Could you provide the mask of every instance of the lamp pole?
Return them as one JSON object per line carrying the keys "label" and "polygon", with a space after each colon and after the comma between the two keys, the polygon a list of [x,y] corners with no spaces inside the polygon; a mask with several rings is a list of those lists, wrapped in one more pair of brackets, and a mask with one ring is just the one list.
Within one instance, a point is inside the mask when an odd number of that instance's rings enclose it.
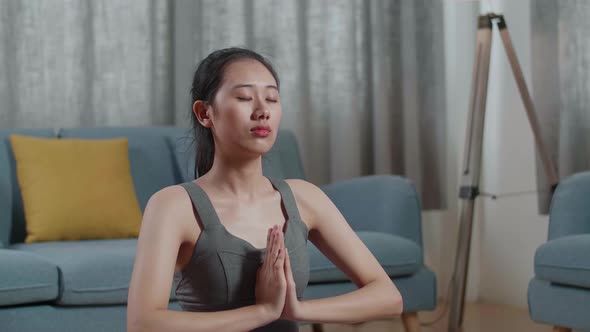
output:
{"label": "lamp pole", "polygon": [[472,76],[472,86],[469,111],[466,129],[466,141],[461,172],[462,182],[459,193],[459,197],[462,201],[457,248],[454,271],[451,282],[450,309],[448,332],[459,332],[463,321],[465,293],[473,224],[474,202],[479,194],[479,185],[487,93],[492,36],[492,25],[496,22],[522,99],[541,159],[553,193],[559,181],[556,170],[541,136],[539,125],[528,89],[507,29],[504,17],[500,14],[489,13],[479,16],[475,58]]}

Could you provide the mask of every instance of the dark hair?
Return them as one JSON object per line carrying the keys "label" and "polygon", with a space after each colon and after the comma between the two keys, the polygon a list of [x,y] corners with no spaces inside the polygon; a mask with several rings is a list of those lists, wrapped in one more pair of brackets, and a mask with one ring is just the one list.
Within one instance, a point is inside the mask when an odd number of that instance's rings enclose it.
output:
{"label": "dark hair", "polygon": [[198,120],[192,110],[192,106],[198,99],[210,104],[213,103],[216,94],[221,84],[226,66],[235,61],[243,59],[252,59],[257,61],[264,65],[274,77],[278,89],[279,87],[279,80],[278,76],[270,62],[263,56],[251,50],[237,47],[234,47],[217,50],[211,53],[204,59],[200,63],[194,74],[191,91],[191,109],[192,129],[196,143],[195,178],[203,175],[211,169],[213,163],[215,147],[211,129],[203,126]]}

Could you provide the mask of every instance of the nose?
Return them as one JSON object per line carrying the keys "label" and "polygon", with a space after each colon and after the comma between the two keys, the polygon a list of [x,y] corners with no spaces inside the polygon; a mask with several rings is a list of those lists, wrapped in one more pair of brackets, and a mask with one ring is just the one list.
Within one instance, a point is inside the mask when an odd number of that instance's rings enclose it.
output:
{"label": "nose", "polygon": [[258,119],[269,119],[270,115],[270,112],[267,107],[261,106],[262,107],[258,107],[254,113],[255,118]]}

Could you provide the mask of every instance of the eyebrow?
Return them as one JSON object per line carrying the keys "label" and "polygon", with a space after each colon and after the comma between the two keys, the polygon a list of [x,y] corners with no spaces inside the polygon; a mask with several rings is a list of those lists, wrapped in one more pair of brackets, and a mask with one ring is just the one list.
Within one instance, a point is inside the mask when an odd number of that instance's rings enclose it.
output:
{"label": "eyebrow", "polygon": [[[238,84],[234,86],[233,85],[232,90],[235,89],[239,88],[246,87],[252,88],[256,86],[253,84]],[[278,91],[278,88],[274,85],[267,85],[266,88],[270,88],[274,89]]]}

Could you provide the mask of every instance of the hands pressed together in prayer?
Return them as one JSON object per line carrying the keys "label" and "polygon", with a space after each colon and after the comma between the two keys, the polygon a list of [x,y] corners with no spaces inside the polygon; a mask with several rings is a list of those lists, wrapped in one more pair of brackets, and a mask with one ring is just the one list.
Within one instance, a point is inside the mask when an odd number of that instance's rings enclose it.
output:
{"label": "hands pressed together in prayer", "polygon": [[271,316],[277,319],[294,320],[298,320],[301,312],[301,302],[297,299],[296,292],[296,285],[293,278],[288,251],[284,243],[284,235],[280,227],[275,225],[267,232],[267,242],[266,253],[263,264],[258,268],[255,293],[257,305],[261,305]]}

